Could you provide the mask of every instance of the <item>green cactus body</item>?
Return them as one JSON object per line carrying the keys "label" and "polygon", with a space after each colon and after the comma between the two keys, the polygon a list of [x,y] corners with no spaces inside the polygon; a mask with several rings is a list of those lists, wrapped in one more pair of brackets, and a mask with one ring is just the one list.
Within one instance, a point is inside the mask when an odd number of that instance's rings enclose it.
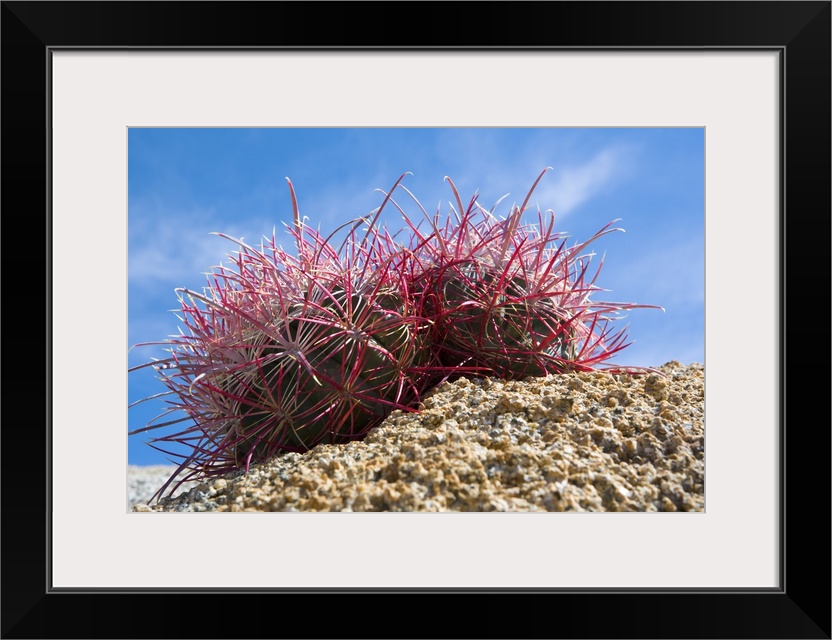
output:
{"label": "green cactus body", "polygon": [[551,373],[565,370],[573,349],[574,332],[569,328],[552,295],[538,296],[530,294],[525,278],[517,274],[507,277],[496,269],[474,261],[468,261],[438,273],[432,298],[436,306],[433,310],[439,318],[438,327],[443,360],[452,366],[470,358],[471,364],[489,369],[497,376],[514,378]]}
{"label": "green cactus body", "polygon": [[[171,357],[146,363],[158,370],[171,398],[166,411],[132,435],[191,419],[194,425],[151,441],[190,446],[177,471],[156,494],[160,496],[179,474],[188,471],[180,483],[243,468],[284,451],[305,451],[322,442],[339,443],[361,438],[395,409],[414,410],[420,395],[439,380],[464,373],[511,378],[590,370],[627,346],[625,330],[614,331],[610,324],[620,311],[652,305],[589,302],[589,295],[596,290],[584,248],[601,236],[616,230],[610,223],[585,242],[567,248],[565,236],[554,231],[554,214],[547,221],[539,213],[539,224],[524,226],[520,220],[543,171],[524,200],[502,221],[477,205],[475,195],[466,209],[450,180],[457,206],[445,221],[428,215],[428,233],[404,216],[412,235],[405,246],[375,224],[402,175],[371,218],[349,221],[346,241],[338,248],[304,223],[290,182],[297,256],[290,255],[266,238],[260,251],[225,235],[240,247],[229,268],[219,266],[202,294],[178,288],[183,321],[190,332],[156,344],[164,344]],[[167,422],[166,416],[179,412],[186,415]]]}
{"label": "green cactus body", "polygon": [[348,296],[343,287],[335,287],[316,304],[296,305],[288,316],[277,324],[285,343],[302,345],[302,353],[278,347],[276,339],[261,347],[260,357],[250,365],[248,380],[238,380],[237,427],[242,438],[235,446],[234,454],[239,466],[255,444],[254,460],[266,459],[279,450],[305,450],[321,442],[344,442],[361,436],[387,416],[394,406],[413,399],[415,388],[407,376],[410,368],[421,363],[428,349],[418,349],[417,325],[404,314],[405,302],[395,293],[353,293]]}

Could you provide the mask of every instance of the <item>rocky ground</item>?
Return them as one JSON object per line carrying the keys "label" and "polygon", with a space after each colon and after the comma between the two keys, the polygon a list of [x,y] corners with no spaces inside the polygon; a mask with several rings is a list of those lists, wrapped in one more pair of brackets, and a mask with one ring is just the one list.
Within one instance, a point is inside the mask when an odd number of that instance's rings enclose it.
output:
{"label": "rocky ground", "polygon": [[[128,485],[127,506],[129,511],[134,505],[147,502],[176,470],[176,465],[152,465],[146,466],[128,465]],[[197,482],[186,482],[176,491],[177,495],[184,492],[197,485]]]}
{"label": "rocky ground", "polygon": [[286,454],[242,472],[198,484],[172,498],[148,505],[133,505],[133,511],[513,511],[704,511],[704,366],[698,363],[684,365],[674,360],[658,368],[663,373],[617,374],[598,372],[559,375],[515,381],[464,378],[438,386],[425,397],[420,413],[394,412],[362,441],[341,445],[320,445],[303,454]]}

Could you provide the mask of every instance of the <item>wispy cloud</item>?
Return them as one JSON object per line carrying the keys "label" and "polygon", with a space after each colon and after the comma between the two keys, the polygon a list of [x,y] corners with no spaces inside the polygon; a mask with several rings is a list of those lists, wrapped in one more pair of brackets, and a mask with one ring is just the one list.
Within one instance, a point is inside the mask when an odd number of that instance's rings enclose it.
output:
{"label": "wispy cloud", "polygon": [[[293,241],[283,225],[291,222],[291,201],[284,176],[290,177],[297,192],[300,210],[311,226],[327,234],[345,222],[370,213],[385,197],[375,189],[388,190],[404,170],[414,172],[403,181],[431,215],[438,207],[445,214],[454,197],[445,175],[454,181],[465,205],[476,191],[481,205],[489,209],[506,194],[494,213],[505,217],[512,204],[520,205],[542,169],[552,166],[533,193],[529,207],[555,210],[556,227],[578,242],[586,239],[611,217],[621,216],[626,235],[610,234],[592,245],[594,265],[609,251],[597,284],[610,291],[597,293],[596,299],[661,305],[668,310],[636,309],[621,321],[636,342],[615,359],[622,364],[658,365],[675,358],[683,362],[702,361],[704,338],[703,241],[687,209],[672,217],[650,218],[685,201],[693,180],[701,180],[684,159],[701,152],[701,140],[692,146],[688,136],[654,135],[648,131],[463,127],[421,131],[347,130],[327,133],[314,129],[303,135],[287,132],[263,134],[243,145],[236,134],[206,135],[209,146],[197,145],[190,134],[181,138],[149,137],[145,154],[136,154],[132,164],[128,262],[130,344],[166,339],[178,329],[176,287],[200,289],[207,284],[205,273],[237,251],[236,245],[210,232],[222,232],[256,246],[275,229],[277,242],[293,253]],[[140,397],[162,390],[151,369],[131,373],[130,397]],[[158,414],[162,402],[154,401],[131,409],[131,421],[140,426],[147,413]],[[130,366],[163,354],[160,346],[130,350]],[[404,226],[396,207],[388,207],[380,222],[393,232]],[[394,197],[417,222],[422,213],[402,190]],[[537,222],[534,213],[526,221]]]}
{"label": "wispy cloud", "polygon": [[554,168],[550,176],[544,177],[535,193],[534,198],[545,209],[552,209],[560,217],[567,215],[598,194],[608,185],[629,171],[631,161],[623,148],[611,147],[601,151],[584,164]]}
{"label": "wispy cloud", "polygon": [[[475,190],[480,194],[479,203],[489,209],[503,196],[508,195],[495,212],[501,216],[508,212],[512,204],[520,204],[525,198],[534,181],[547,166],[553,167],[542,179],[533,193],[530,205],[545,210],[552,209],[560,219],[624,180],[635,171],[639,148],[624,143],[616,142],[597,149],[587,157],[584,149],[575,149],[560,143],[558,138],[530,138],[518,141],[508,154],[505,142],[499,143],[494,136],[454,131],[440,137],[449,157],[465,158],[451,177],[459,188],[465,203]],[[435,188],[433,193],[440,193],[444,203],[451,199],[451,191],[445,186],[441,191]],[[435,201],[422,203],[435,208]]]}
{"label": "wispy cloud", "polygon": [[143,219],[139,211],[130,223],[130,234],[128,256],[128,278],[131,286],[144,290],[155,289],[171,284],[182,286],[196,281],[236,250],[236,245],[214,233],[220,232],[259,246],[263,233],[254,237],[247,230],[261,228],[264,223],[249,223],[245,220],[219,220],[209,212],[192,212],[168,211],[166,215]]}

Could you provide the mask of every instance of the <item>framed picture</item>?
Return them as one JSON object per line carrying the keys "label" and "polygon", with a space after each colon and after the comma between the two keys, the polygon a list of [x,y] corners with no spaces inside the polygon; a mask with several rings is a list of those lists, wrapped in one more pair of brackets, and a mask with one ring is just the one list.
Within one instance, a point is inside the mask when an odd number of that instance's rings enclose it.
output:
{"label": "framed picture", "polygon": [[[17,355],[6,381],[7,421],[3,432],[3,578],[2,637],[242,637],[281,634],[270,615],[250,615],[256,607],[302,606],[382,595],[391,615],[407,620],[406,630],[359,628],[358,636],[435,636],[437,627],[412,611],[421,602],[463,596],[476,604],[454,635],[528,637],[548,637],[830,637],[829,521],[816,513],[829,505],[829,432],[797,421],[795,391],[787,404],[786,372],[813,371],[817,354],[786,314],[807,272],[828,291],[828,262],[813,264],[828,251],[830,198],[830,2],[610,2],[497,3],[384,5],[349,3],[2,3],[4,197],[7,256],[7,357],[21,345],[44,344],[44,351]],[[605,513],[425,514],[403,513],[138,514],[125,512],[128,295],[128,151],[137,130],[415,128],[455,130],[508,128],[700,131],[704,139],[705,508],[697,513]],[[340,638],[354,632],[335,616],[317,616],[309,635]],[[186,600],[218,615],[186,615],[163,623],[152,611],[181,607]],[[115,599],[124,613],[121,624],[91,613]],[[184,227],[158,254],[195,242]],[[21,237],[45,247],[43,257],[21,253]],[[402,9],[394,30],[363,27],[395,15]],[[228,612],[230,595],[246,609]],[[23,398],[27,413],[10,417]],[[553,616],[529,616],[541,606]]]}

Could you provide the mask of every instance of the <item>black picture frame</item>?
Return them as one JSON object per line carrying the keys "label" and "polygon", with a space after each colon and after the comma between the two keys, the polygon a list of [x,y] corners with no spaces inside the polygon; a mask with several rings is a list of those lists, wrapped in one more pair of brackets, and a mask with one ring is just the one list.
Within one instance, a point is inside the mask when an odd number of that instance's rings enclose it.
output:
{"label": "black picture frame", "polygon": [[[2,2],[2,185],[4,341],[5,363],[2,444],[2,638],[144,638],[323,637],[830,638],[830,433],[828,417],[828,330],[809,326],[818,306],[805,292],[806,280],[822,295],[821,311],[828,312],[830,228],[830,2],[482,2],[478,3],[238,2]],[[779,51],[781,72],[780,358],[781,531],[780,585],[777,589],[577,590],[346,590],[246,591],[105,590],[54,591],[50,578],[50,401],[52,384],[49,373],[52,312],[50,284],[50,55],[57,49],[123,49],[131,47],[200,49],[225,48],[500,49],[555,48],[623,50],[760,50]],[[821,377],[820,403],[811,390]],[[814,418],[804,418],[807,404]]]}

